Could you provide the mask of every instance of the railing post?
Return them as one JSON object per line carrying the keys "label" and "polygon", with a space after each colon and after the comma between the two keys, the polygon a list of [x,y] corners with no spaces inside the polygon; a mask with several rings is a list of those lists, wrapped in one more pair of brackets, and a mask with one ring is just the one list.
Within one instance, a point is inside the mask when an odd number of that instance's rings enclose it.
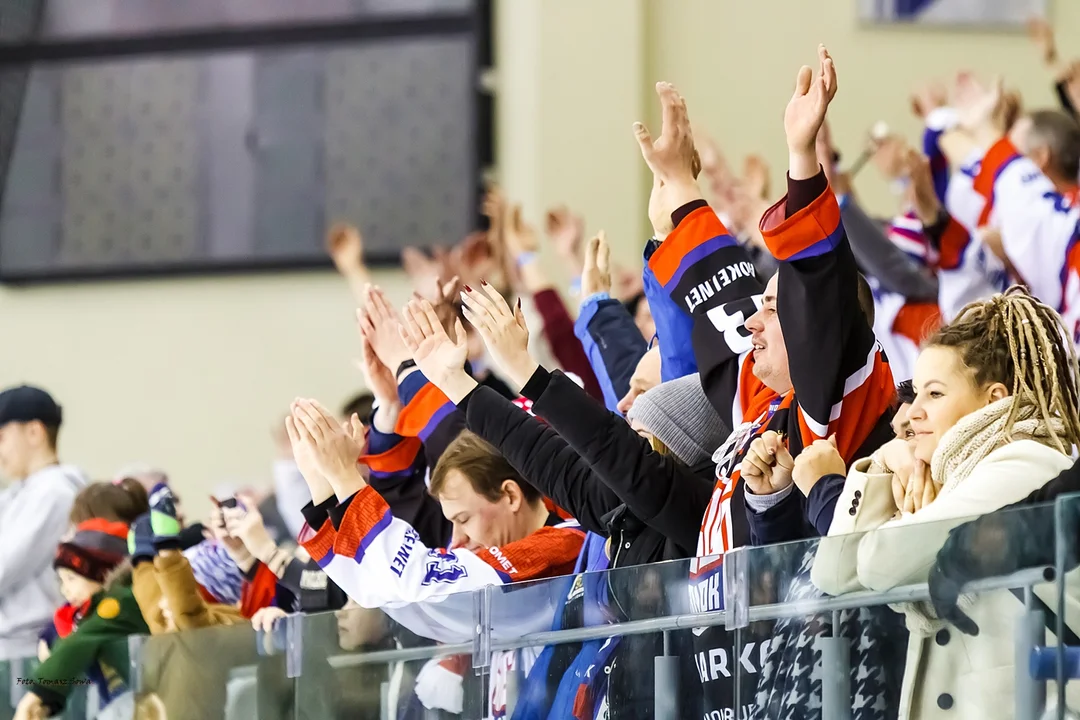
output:
{"label": "railing post", "polygon": [[290,679],[295,679],[301,676],[303,668],[303,623],[304,615],[300,613],[294,613],[284,617],[284,625],[286,661],[286,676]]}
{"label": "railing post", "polygon": [[[740,547],[725,553],[722,566],[723,596],[726,629],[732,633],[735,639],[733,659],[739,657],[741,652],[741,630],[749,626],[749,601],[748,556],[746,547]],[[744,704],[742,696],[743,681],[740,663],[733,662],[734,706],[738,717]]]}
{"label": "railing post", "polygon": [[678,685],[678,657],[671,654],[670,645],[670,631],[663,631],[663,654],[654,658],[654,720],[679,720]]}
{"label": "railing post", "polygon": [[840,635],[841,613],[835,610],[832,614],[832,637],[820,637],[815,640],[815,646],[821,655],[821,672],[822,696],[821,717],[839,720],[850,720],[852,712],[850,654],[850,640]]}
{"label": "railing post", "polygon": [[735,630],[747,627],[749,623],[749,588],[747,562],[747,548],[741,547],[727,552],[724,556],[722,568],[724,610],[726,614],[726,620],[725,625],[728,630]]}
{"label": "railing post", "polygon": [[393,720],[393,716],[390,705],[390,683],[385,681],[380,684],[380,720]]}
{"label": "railing post", "polygon": [[134,693],[140,693],[144,691],[143,685],[142,658],[143,653],[148,637],[145,635],[131,635],[127,638],[129,657],[129,684],[130,690]]}
{"label": "railing post", "polygon": [[506,717],[512,717],[518,700],[523,679],[523,670],[522,665],[521,650],[515,650],[514,666],[507,676],[506,695]]}
{"label": "railing post", "polygon": [[1014,715],[1017,720],[1037,720],[1041,717],[1046,705],[1047,695],[1045,680],[1036,679],[1033,675],[1031,666],[1033,654],[1037,648],[1045,646],[1047,639],[1045,613],[1034,608],[1034,594],[1031,586],[1024,587],[1025,612],[1018,620],[1015,630],[1015,702]]}
{"label": "railing post", "polygon": [[24,677],[28,674],[24,668],[24,660],[21,658],[14,658],[8,661],[7,660],[10,673],[8,690],[10,699],[10,704],[12,709],[16,708],[26,692],[24,686],[18,682],[18,679]]}
{"label": "railing post", "polygon": [[490,671],[491,655],[491,623],[490,619],[491,605],[491,586],[485,586],[473,592],[474,608],[473,618],[475,622],[472,655],[472,666],[477,676],[486,674]]}

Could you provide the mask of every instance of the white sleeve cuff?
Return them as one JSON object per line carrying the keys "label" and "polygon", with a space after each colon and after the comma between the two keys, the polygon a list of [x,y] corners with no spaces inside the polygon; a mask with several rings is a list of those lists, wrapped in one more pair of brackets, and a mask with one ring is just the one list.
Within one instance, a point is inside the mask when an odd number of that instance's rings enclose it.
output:
{"label": "white sleeve cuff", "polygon": [[792,492],[794,485],[792,484],[781,490],[774,493],[763,495],[757,495],[747,491],[745,494],[746,505],[753,511],[760,514],[770,509],[778,504],[785,499]]}
{"label": "white sleeve cuff", "polygon": [[956,127],[959,123],[959,114],[956,109],[949,107],[939,107],[928,113],[925,119],[925,124],[928,129],[935,131],[946,131]]}

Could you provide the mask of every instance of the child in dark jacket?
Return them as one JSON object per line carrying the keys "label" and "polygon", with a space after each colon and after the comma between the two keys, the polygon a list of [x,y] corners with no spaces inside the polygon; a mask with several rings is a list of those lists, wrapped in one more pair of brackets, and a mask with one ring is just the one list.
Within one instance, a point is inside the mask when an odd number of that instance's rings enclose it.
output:
{"label": "child in dark jacket", "polygon": [[72,691],[78,684],[98,681],[103,713],[114,712],[123,707],[131,708],[122,714],[133,715],[134,703],[128,686],[130,665],[127,636],[148,632],[132,592],[126,562],[126,524],[95,519],[78,524],[73,538],[59,546],[54,564],[59,576],[61,591],[73,611],[65,614],[49,655],[29,679],[29,689],[16,710],[16,720],[26,720],[53,715],[62,711]]}

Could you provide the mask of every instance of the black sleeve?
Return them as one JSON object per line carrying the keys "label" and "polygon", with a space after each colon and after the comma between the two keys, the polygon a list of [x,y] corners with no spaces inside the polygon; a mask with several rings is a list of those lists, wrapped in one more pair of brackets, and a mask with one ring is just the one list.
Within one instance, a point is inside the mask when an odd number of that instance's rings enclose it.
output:
{"label": "black sleeve", "polygon": [[937,302],[938,286],[937,278],[923,269],[893,242],[889,239],[881,225],[867,215],[858,203],[849,197],[840,210],[856,262],[866,273],[876,278],[884,290],[901,295],[911,301]]}
{"label": "black sleeve", "polygon": [[784,336],[798,412],[797,428],[801,443],[795,449],[834,435],[840,454],[848,463],[890,408],[895,391],[891,373],[879,347],[870,322],[860,303],[859,272],[846,237],[837,202],[822,173],[808,180],[788,180],[789,195],[767,211],[761,222],[762,236],[775,257],[782,261],[778,273],[776,308]]}
{"label": "black sleeve", "polygon": [[468,428],[494,446],[527,481],[562,508],[571,513],[584,529],[606,536],[607,532],[602,517],[622,504],[617,495],[601,482],[587,462],[554,430],[487,387],[479,386],[458,406],[465,409]]}
{"label": "black sleeve", "polygon": [[806,517],[818,535],[823,537],[828,535],[838,501],[843,489],[846,479],[843,475],[833,474],[822,477],[813,487],[807,497]]}
{"label": "black sleeve", "polygon": [[1068,91],[1066,81],[1061,81],[1055,84],[1055,90],[1060,103],[1065,112],[1075,119],[1079,119],[1077,109],[1073,104]]}
{"label": "black sleeve", "polygon": [[284,588],[295,598],[299,598],[301,594],[301,580],[307,564],[294,557],[289,562],[283,574],[279,579],[278,584],[280,588]]}
{"label": "black sleeve", "polygon": [[624,419],[609,411],[590,397],[575,383],[560,372],[550,373],[540,367],[522,392],[534,402],[533,409],[590,465],[595,473],[640,520],[678,545],[682,551],[693,555],[696,551],[700,524],[712,494],[713,483],[697,475],[673,458],[653,451],[648,442],[636,433]]}

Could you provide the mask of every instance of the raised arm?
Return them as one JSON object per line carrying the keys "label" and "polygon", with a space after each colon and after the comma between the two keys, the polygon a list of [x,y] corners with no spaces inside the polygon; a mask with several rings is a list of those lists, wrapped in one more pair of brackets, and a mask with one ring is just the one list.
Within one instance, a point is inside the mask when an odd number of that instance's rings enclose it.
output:
{"label": "raised arm", "polygon": [[604,404],[609,410],[616,411],[619,401],[629,392],[631,379],[638,362],[647,350],[647,345],[632,317],[623,304],[610,296],[611,280],[608,243],[605,235],[602,231],[587,244],[582,282],[583,299],[574,332],[580,340],[602,390]]}
{"label": "raised arm", "polygon": [[[987,88],[972,82],[971,95],[965,104],[965,120],[971,134],[984,152],[975,154],[977,170],[970,181],[969,202],[979,209],[979,223],[995,227],[1000,235],[1000,251],[1019,277],[1031,288],[1032,292],[1049,304],[1064,311],[1064,280],[1077,262],[1073,255],[1077,243],[1080,208],[1070,207],[1051,182],[1030,159],[1021,154],[1006,135],[1008,120],[1007,98],[1000,81]],[[1077,318],[1069,317],[1071,330]]]}
{"label": "raised arm", "polygon": [[658,238],[665,238],[647,258],[646,293],[653,283],[663,302],[650,299],[663,353],[667,344],[685,342],[684,333],[671,333],[666,337],[661,329],[669,308],[677,308],[690,323],[690,342],[706,395],[722,418],[732,418],[734,427],[742,422],[741,412],[733,418],[733,405],[737,396],[740,360],[751,350],[749,333],[744,326],[745,320],[756,311],[763,283],[757,276],[751,258],[703,200],[694,176],[698,162],[685,101],[671,84],[659,83],[656,88],[662,104],[662,135],[654,141],[645,126],[638,122],[634,128],[644,159],[655,176],[648,211]]}
{"label": "raised arm", "polygon": [[528,356],[525,328],[495,290],[487,287],[486,292],[467,292],[464,296],[467,318],[482,336],[491,356],[511,381],[522,386],[524,395],[534,401],[534,408],[593,470],[596,476],[638,518],[665,536],[671,538],[689,555],[696,551],[698,525],[685,519],[702,517],[712,491],[711,479],[703,479],[668,455],[658,453],[620,417],[607,410],[561,373],[550,374]]}
{"label": "raised arm", "polygon": [[[490,443],[535,487],[573,515],[587,530],[606,535],[606,529],[602,517],[620,505],[618,498],[596,478],[592,469],[554,430],[519,408],[489,388],[479,386],[464,370],[464,339],[454,342],[434,319],[431,307],[424,301],[416,301],[407,308],[404,335],[421,371],[433,379],[434,386],[456,406],[455,412],[467,417],[468,428]],[[528,357],[528,332],[519,306],[512,313],[500,296],[490,286],[487,290],[499,299],[509,320],[501,330],[513,335],[520,352]],[[476,317],[475,304],[464,292],[467,317]],[[483,336],[488,325],[478,327]]]}
{"label": "raised arm", "polygon": [[365,286],[370,282],[370,276],[363,258],[363,242],[362,235],[356,227],[347,223],[337,223],[329,231],[326,238],[326,248],[338,272],[347,282],[354,300],[358,305],[362,304]]}
{"label": "raised arm", "polygon": [[819,46],[819,74],[804,66],[800,71],[784,120],[789,152],[789,195],[772,207],[761,220],[762,233],[773,255],[781,261],[778,276],[776,306],[786,345],[791,381],[797,400],[802,448],[835,434],[838,451],[849,463],[891,406],[895,385],[866,313],[861,309],[858,270],[844,231],[836,199],[827,184],[815,151],[816,138],[836,89],[836,72],[825,46]]}
{"label": "raised arm", "polygon": [[355,461],[359,448],[357,432],[347,433],[317,402],[304,400],[296,404],[290,439],[298,446],[307,448],[333,487],[339,501],[317,532],[303,539],[303,545],[333,581],[362,606],[394,608],[435,599],[447,602],[410,607],[411,631],[446,642],[463,641],[473,636],[473,602],[454,602],[450,596],[487,585],[498,585],[571,571],[582,541],[582,532],[545,527],[521,541],[477,552],[428,548],[410,525],[393,516],[384,500],[366,482]]}

